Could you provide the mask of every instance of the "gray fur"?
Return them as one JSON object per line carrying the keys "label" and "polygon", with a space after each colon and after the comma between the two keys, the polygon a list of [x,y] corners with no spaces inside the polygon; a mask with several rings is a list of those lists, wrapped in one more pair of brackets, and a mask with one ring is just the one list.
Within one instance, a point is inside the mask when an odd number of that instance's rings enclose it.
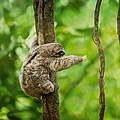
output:
{"label": "gray fur", "polygon": [[33,43],[30,51],[24,62],[20,72],[20,77],[19,77],[22,90],[24,91],[26,95],[34,97],[38,99],[40,99],[40,96],[43,94],[47,94],[53,92],[54,92],[55,89],[58,89],[58,85],[56,85],[55,86],[54,81],[52,76],[58,71],[60,71],[68,68],[74,65],[79,63],[80,62],[84,59],[76,56],[67,56],[63,57],[64,53],[64,49],[63,46],[57,43],[51,43],[38,46],[36,38],[35,41]]}

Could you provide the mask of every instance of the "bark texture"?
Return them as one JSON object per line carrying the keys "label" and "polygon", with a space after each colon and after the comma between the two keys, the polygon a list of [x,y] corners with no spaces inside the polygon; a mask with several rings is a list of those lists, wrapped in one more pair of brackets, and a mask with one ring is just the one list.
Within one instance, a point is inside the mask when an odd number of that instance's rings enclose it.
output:
{"label": "bark texture", "polygon": [[54,27],[54,0],[33,0],[34,11],[35,21],[36,30],[38,41],[38,42],[40,45],[50,43],[52,43],[56,41]]}
{"label": "bark texture", "polygon": [[95,25],[94,29],[95,39],[99,54],[100,58],[100,74],[99,81],[100,95],[100,109],[99,120],[103,120],[104,116],[105,106],[105,101],[104,86],[104,81],[103,81],[105,69],[105,62],[104,51],[103,51],[99,36],[98,23],[99,25],[99,16],[100,8],[102,0],[97,0],[95,11],[94,16],[94,27]]}
{"label": "bark texture", "polygon": [[[34,11],[35,19],[36,28],[37,36],[38,41],[39,45],[43,44],[56,42],[54,27],[54,0],[33,0]],[[43,120],[60,120],[59,109],[59,97],[58,90],[57,88],[54,92],[47,95],[43,95],[42,97],[43,105]],[[52,81],[53,82],[55,83],[58,84],[57,80],[57,76],[56,72],[52,72],[50,73]]]}

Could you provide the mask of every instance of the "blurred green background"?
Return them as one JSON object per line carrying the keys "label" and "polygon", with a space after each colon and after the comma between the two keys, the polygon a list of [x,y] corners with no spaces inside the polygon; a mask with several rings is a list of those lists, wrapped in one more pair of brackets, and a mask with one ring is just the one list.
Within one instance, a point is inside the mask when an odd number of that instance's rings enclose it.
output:
{"label": "blurred green background", "polygon": [[[95,5],[97,0],[55,0],[55,18],[56,40],[60,43],[65,47],[66,55],[72,55],[72,54],[80,56],[87,55],[87,60],[67,70],[58,73],[58,79],[60,87],[59,91],[60,95],[60,106],[61,120],[99,120],[99,89],[98,85],[99,71],[99,58],[97,53],[97,48],[92,39],[93,30],[94,24],[94,13]],[[35,34],[34,19],[33,11],[32,0],[0,0],[0,120],[40,120],[42,116],[42,109],[41,107],[42,101],[39,101],[25,95],[22,91],[19,84],[19,72],[25,57],[29,50],[29,46],[30,46]],[[118,0],[103,0],[101,8],[100,17],[100,36],[105,53],[106,63],[106,70],[104,80],[105,91],[106,97],[106,107],[104,120],[120,120],[120,48],[118,42],[116,28],[116,23],[118,4]]]}

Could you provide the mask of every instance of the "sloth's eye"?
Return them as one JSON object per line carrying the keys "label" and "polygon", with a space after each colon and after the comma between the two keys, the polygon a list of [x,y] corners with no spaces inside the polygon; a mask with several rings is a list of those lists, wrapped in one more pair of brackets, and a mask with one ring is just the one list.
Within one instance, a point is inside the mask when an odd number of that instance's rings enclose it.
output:
{"label": "sloth's eye", "polygon": [[61,56],[65,55],[65,52],[63,51],[61,51],[57,53]]}
{"label": "sloth's eye", "polygon": [[61,51],[57,53],[53,56],[57,57],[60,57],[65,55],[65,52],[63,51]]}

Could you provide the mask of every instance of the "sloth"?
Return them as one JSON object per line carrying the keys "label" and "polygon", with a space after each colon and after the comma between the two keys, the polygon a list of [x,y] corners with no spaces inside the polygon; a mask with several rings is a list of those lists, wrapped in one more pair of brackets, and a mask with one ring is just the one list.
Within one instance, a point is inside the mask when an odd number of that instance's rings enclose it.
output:
{"label": "sloth", "polygon": [[64,57],[65,53],[64,49],[62,45],[58,43],[50,43],[38,46],[36,38],[35,40],[32,44],[30,51],[26,58],[20,71],[20,75],[19,79],[20,81],[20,85],[22,89],[26,95],[31,96],[37,99],[40,99],[41,95],[46,94],[52,93],[53,92],[57,89],[59,88],[58,85],[59,84],[55,84],[54,79],[56,78],[52,77],[59,71],[61,71],[68,68],[81,62],[85,59],[85,56],[81,57],[73,56],[65,56]]}

